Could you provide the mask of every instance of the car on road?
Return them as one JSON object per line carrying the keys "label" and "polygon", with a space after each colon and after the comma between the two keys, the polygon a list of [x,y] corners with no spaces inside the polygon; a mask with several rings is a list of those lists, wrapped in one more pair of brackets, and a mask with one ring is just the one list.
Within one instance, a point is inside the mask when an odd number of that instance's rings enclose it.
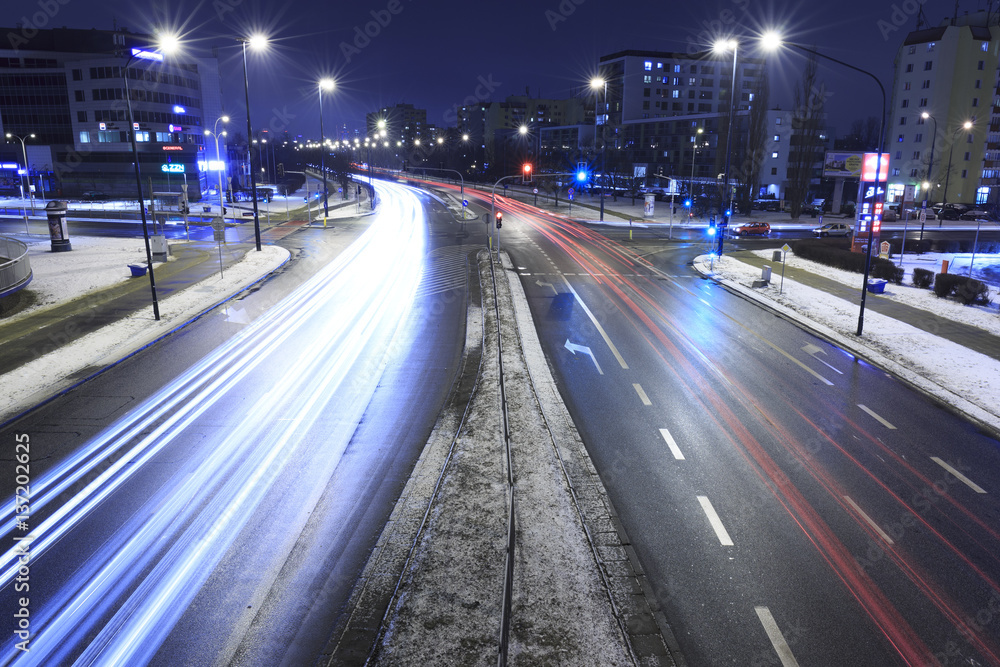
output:
{"label": "car on road", "polygon": [[732,229],[731,232],[733,236],[745,236],[754,235],[767,236],[770,232],[770,227],[769,223],[763,222],[749,222],[737,226]]}
{"label": "car on road", "polygon": [[93,201],[105,201],[109,199],[109,197],[106,193],[98,191],[88,191],[84,192],[82,196],[84,200]]}
{"label": "car on road", "polygon": [[844,223],[828,223],[816,228],[812,230],[813,234],[818,237],[837,236],[849,236],[852,230],[851,226]]}

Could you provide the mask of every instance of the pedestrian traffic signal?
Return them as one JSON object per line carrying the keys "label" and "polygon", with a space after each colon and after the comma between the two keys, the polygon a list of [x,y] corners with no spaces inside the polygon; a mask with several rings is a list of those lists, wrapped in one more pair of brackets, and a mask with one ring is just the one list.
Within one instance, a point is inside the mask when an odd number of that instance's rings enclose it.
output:
{"label": "pedestrian traffic signal", "polygon": [[717,232],[716,218],[712,216],[709,222],[709,226],[707,232],[709,236],[715,236]]}
{"label": "pedestrian traffic signal", "polygon": [[503,214],[502,211],[497,211],[496,214],[496,228],[499,229],[502,227]]}

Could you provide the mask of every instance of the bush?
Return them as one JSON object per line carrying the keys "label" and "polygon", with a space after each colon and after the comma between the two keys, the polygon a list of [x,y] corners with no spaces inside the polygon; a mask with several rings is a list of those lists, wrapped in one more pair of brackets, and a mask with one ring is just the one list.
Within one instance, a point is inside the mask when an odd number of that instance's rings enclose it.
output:
{"label": "bush", "polygon": [[[929,252],[931,245],[930,241],[923,241],[916,239],[908,239],[905,244],[905,252],[908,253],[921,254]],[[890,241],[891,254],[899,254],[901,250],[901,244],[899,240]]]}
{"label": "bush", "polygon": [[962,303],[966,305],[981,305],[986,306],[990,305],[991,301],[989,297],[989,289],[986,284],[978,280],[973,279],[969,279],[957,285],[955,292],[956,298]]}
{"label": "bush", "polygon": [[962,283],[968,280],[969,277],[952,274],[942,273],[938,273],[935,278],[934,287],[934,291],[937,296],[943,298],[950,296],[955,293],[956,288]]}
{"label": "bush", "polygon": [[872,277],[885,280],[890,281],[897,285],[902,285],[904,274],[904,269],[895,265],[891,261],[879,258],[875,258],[872,263],[871,270]]}
{"label": "bush", "polygon": [[934,280],[934,273],[929,270],[914,267],[912,281],[914,286],[923,289],[930,289]]}

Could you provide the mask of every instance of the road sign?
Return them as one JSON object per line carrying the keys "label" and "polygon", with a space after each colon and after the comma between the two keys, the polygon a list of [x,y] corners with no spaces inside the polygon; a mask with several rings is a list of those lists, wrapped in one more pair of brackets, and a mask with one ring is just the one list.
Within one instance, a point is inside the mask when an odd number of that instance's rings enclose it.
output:
{"label": "road sign", "polygon": [[570,187],[568,190],[568,195],[571,199],[575,193],[575,192],[574,188]]}
{"label": "road sign", "polygon": [[890,245],[888,241],[884,241],[879,245],[880,253],[880,257],[884,258],[888,258],[890,251]]}
{"label": "road sign", "polygon": [[468,207],[468,200],[465,200],[465,198],[462,202],[463,207]]}
{"label": "road sign", "polygon": [[921,209],[919,216],[919,220],[921,223],[925,223],[926,221],[927,216],[926,209]]}
{"label": "road sign", "polygon": [[225,225],[223,219],[220,217],[215,217],[212,221],[212,227],[214,231],[221,231],[225,229]]}
{"label": "road sign", "polygon": [[786,253],[791,251],[792,249],[787,243],[782,246],[781,250]]}
{"label": "road sign", "polygon": [[537,188],[533,188],[533,194],[538,194],[538,190]]}

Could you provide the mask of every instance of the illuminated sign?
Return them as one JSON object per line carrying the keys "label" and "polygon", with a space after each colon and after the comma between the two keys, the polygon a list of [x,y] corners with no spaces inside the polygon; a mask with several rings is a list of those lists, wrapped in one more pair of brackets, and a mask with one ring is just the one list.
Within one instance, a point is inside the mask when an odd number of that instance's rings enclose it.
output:
{"label": "illuminated sign", "polygon": [[183,130],[184,129],[180,126],[176,126],[172,124],[168,125],[168,131],[171,132],[179,132]]}
{"label": "illuminated sign", "polygon": [[99,124],[99,129],[100,131],[104,131],[107,129],[106,124],[107,123],[101,122]]}
{"label": "illuminated sign", "polygon": [[131,48],[131,52],[133,57],[149,60],[153,60],[163,62],[163,55],[157,52],[144,50],[135,48]]}
{"label": "illuminated sign", "polygon": [[226,170],[226,164],[224,161],[212,160],[206,161],[202,160],[198,162],[199,169],[202,171],[212,171],[217,172]]}
{"label": "illuminated sign", "polygon": [[168,151],[182,151],[184,147],[177,145],[163,145],[161,150]]}
{"label": "illuminated sign", "polygon": [[16,163],[0,163],[0,168],[5,169],[18,169],[19,165]]}
{"label": "illuminated sign", "polygon": [[133,122],[133,130],[137,130],[136,131],[140,130],[140,124],[137,122]]}
{"label": "illuminated sign", "polygon": [[878,182],[887,181],[889,169],[889,153],[882,153],[880,162],[878,153],[865,153],[862,171],[862,180],[866,182],[872,182],[876,181],[875,175],[876,167],[878,163],[879,175]]}
{"label": "illuminated sign", "polygon": [[185,165],[180,163],[168,163],[161,165],[161,171],[168,173],[185,173]]}
{"label": "illuminated sign", "polygon": [[184,107],[177,105],[173,106],[173,111],[176,113],[186,113],[186,111]]}

